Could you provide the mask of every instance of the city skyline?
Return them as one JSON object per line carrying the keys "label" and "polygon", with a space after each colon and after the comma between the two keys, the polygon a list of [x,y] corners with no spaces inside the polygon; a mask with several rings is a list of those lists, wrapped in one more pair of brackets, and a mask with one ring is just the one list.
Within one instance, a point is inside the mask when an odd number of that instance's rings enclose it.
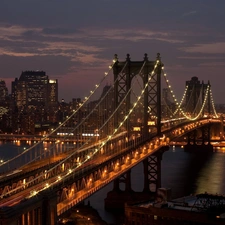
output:
{"label": "city skyline", "polygon": [[189,80],[196,75],[200,81],[204,80],[205,84],[209,80],[212,86],[213,97],[216,103],[224,103],[222,90],[225,83],[225,78],[223,74],[225,70],[224,58],[225,54],[225,32],[223,28],[225,2],[220,0],[215,4],[214,0],[195,1],[191,0],[187,2],[177,0],[165,1],[129,0],[117,1],[104,0],[94,1],[88,0],[77,2],[68,0],[64,1],[55,0],[51,1],[30,1],[24,0],[20,2],[13,0],[8,0],[1,3],[0,16],[0,79],[5,80],[11,94],[11,82],[25,70],[45,70],[48,76],[59,81],[59,99],[69,101],[73,98],[84,98],[93,88],[94,84],[99,82],[111,63],[115,53],[118,54],[119,61],[124,61],[128,52],[132,61],[143,60],[144,53],[148,54],[149,60],[155,60],[157,52],[161,53],[162,61],[165,65],[165,70],[177,96],[181,98],[185,85],[185,81]]}

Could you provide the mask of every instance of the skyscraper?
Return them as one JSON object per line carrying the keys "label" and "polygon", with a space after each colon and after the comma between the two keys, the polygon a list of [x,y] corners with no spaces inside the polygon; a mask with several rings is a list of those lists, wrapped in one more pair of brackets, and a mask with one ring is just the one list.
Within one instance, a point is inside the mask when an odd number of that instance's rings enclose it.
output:
{"label": "skyscraper", "polygon": [[190,81],[186,81],[187,90],[186,95],[186,111],[192,114],[194,114],[200,111],[200,108],[203,102],[205,94],[205,92],[207,88],[207,84],[204,84],[203,80],[202,83],[198,80],[198,77],[192,77]]}
{"label": "skyscraper", "polygon": [[163,88],[162,91],[162,113],[163,117],[168,118],[173,115],[173,111],[174,113],[176,109],[176,106],[172,96],[172,94],[169,88]]}
{"label": "skyscraper", "polygon": [[43,129],[48,130],[50,124],[56,121],[56,113],[58,105],[58,84],[57,80],[50,80],[44,71],[25,71],[20,74],[19,80],[17,77],[12,83],[12,100],[14,104],[13,110],[13,114],[12,131],[19,133],[35,133],[38,128],[41,132]]}
{"label": "skyscraper", "polygon": [[12,82],[12,97],[14,100],[18,109],[26,108],[25,109],[40,107],[47,109],[48,107],[56,105],[58,102],[58,84],[57,80],[50,80],[44,71],[23,71],[19,79],[16,78],[14,82]]}
{"label": "skyscraper", "polygon": [[0,81],[0,102],[5,102],[6,98],[8,95],[8,89],[7,89],[5,81],[1,80]]}

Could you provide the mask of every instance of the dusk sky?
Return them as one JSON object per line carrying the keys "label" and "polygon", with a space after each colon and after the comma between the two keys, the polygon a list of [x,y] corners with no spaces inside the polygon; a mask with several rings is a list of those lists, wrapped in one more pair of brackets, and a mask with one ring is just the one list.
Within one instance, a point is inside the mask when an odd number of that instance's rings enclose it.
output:
{"label": "dusk sky", "polygon": [[95,83],[98,83],[111,63],[115,53],[119,56],[119,61],[124,61],[128,52],[132,61],[142,61],[146,52],[150,60],[155,60],[158,51],[161,55],[165,70],[179,100],[185,88],[185,81],[196,75],[202,81],[211,83],[213,96],[216,103],[225,103],[225,21],[225,0],[0,0],[0,79],[4,79],[11,94],[11,82],[25,70],[44,70],[50,78],[59,80],[59,99],[64,98],[68,103],[73,98],[82,98],[93,89]]}

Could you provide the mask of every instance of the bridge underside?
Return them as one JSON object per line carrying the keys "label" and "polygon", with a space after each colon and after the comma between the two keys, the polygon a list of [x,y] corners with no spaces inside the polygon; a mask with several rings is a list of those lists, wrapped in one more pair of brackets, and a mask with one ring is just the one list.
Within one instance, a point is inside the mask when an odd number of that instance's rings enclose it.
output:
{"label": "bridge underside", "polygon": [[[144,179],[143,192],[138,192],[133,190],[131,184],[131,169],[124,174],[115,180],[114,181],[114,186],[113,190],[108,193],[105,202],[105,208],[108,210],[124,210],[124,206],[126,202],[131,202],[147,200],[151,200],[155,199],[157,191],[161,186],[161,162],[163,153],[169,149],[169,148],[162,148],[154,154],[149,156],[143,160]],[[120,184],[123,184],[124,190],[120,189]]]}

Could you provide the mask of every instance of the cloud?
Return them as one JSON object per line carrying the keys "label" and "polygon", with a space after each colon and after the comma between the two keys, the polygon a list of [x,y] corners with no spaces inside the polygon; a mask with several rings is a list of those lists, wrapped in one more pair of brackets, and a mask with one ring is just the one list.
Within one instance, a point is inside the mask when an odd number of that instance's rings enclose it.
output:
{"label": "cloud", "polygon": [[197,14],[197,11],[190,11],[185,13],[181,16],[185,17],[190,16],[194,14]]}
{"label": "cloud", "polygon": [[204,63],[200,63],[199,66],[210,67],[225,67],[225,62],[208,62]]}
{"label": "cloud", "polygon": [[139,29],[133,29],[129,28],[123,29],[103,29],[96,28],[92,29],[89,29],[83,30],[83,33],[86,33],[87,36],[92,36],[92,39],[99,39],[107,41],[108,40],[121,41],[121,40],[125,41],[136,42],[140,42],[146,40],[155,40],[164,42],[169,43],[183,43],[183,41],[176,38],[174,38],[172,34],[168,32],[164,32],[153,30],[147,28]]}
{"label": "cloud", "polygon": [[181,59],[186,59],[201,60],[224,60],[224,57],[216,56],[179,56],[176,58]]}
{"label": "cloud", "polygon": [[[77,35],[77,31],[73,30],[57,28],[50,29],[32,28],[32,29],[21,26],[16,26],[0,25],[0,55],[5,55],[17,57],[52,56],[59,56],[68,57],[74,62],[86,63],[89,64],[92,60],[92,63],[99,61],[98,57],[98,53],[103,51],[102,47],[100,48],[81,38]],[[80,52],[79,56],[75,53]],[[84,60],[87,59],[87,61]]]}
{"label": "cloud", "polygon": [[194,44],[196,45],[189,47],[185,47],[179,49],[181,50],[188,53],[195,53],[212,54],[225,54],[225,42],[216,42],[218,43],[214,43],[198,44]]}
{"label": "cloud", "polygon": [[0,27],[0,38],[1,36],[0,45],[0,55],[5,55],[19,57],[49,56],[57,56],[68,57],[72,61],[90,65],[95,63],[100,64],[106,60],[99,55],[111,47],[108,44],[109,40],[114,42],[114,45],[118,45],[116,43],[121,41],[126,42],[126,41],[131,42],[154,41],[158,41],[168,43],[181,43],[184,41],[173,38],[171,34],[164,32],[156,31],[148,29],[111,29],[89,28],[81,29],[53,27],[44,28],[34,27],[33,28],[22,26],[11,26],[3,24]]}
{"label": "cloud", "polygon": [[64,28],[58,27],[51,28],[47,27],[49,28],[43,28],[42,32],[45,34],[49,35],[54,34],[61,34],[59,35],[66,34],[75,34],[79,31],[75,29]]}

